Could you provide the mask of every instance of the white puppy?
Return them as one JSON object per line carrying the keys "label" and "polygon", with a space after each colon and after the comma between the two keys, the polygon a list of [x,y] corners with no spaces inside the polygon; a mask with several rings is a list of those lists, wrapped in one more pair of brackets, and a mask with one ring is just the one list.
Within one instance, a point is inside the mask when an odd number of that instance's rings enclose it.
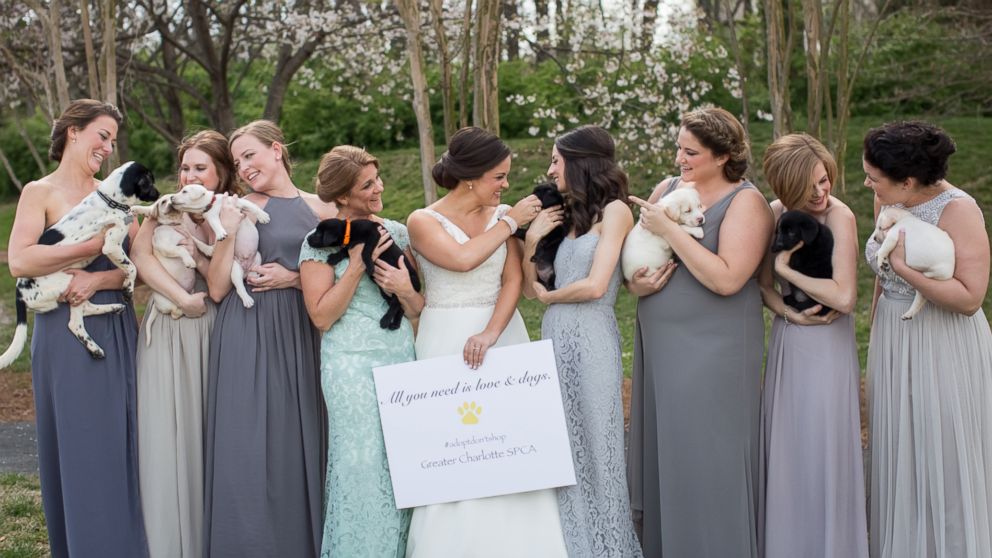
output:
{"label": "white puppy", "polygon": [[[625,239],[621,256],[621,266],[624,277],[629,281],[637,270],[646,266],[651,274],[672,259],[672,249],[666,240],[648,231],[638,222]],[[677,188],[655,204],[664,209],[666,216],[680,224],[681,228],[697,239],[703,238],[704,234],[701,226],[705,221],[702,205],[698,193],[694,187]]]}
{"label": "white puppy", "polygon": [[[879,268],[886,271],[890,270],[889,255],[896,246],[900,230],[905,231],[905,261],[910,268],[922,272],[928,279],[947,280],[953,276],[955,265],[955,255],[953,241],[945,231],[936,226],[921,220],[907,210],[889,206],[880,212],[873,235],[875,240],[881,244],[877,254],[877,263]],[[913,303],[907,312],[902,315],[902,319],[910,319],[920,311],[926,302],[925,297],[917,290]]]}
{"label": "white puppy", "polygon": [[[195,261],[181,244],[186,235],[173,226],[182,222],[181,217],[182,213],[202,215],[215,234],[217,240],[223,240],[227,234],[220,222],[219,214],[226,194],[216,194],[199,184],[189,184],[179,192],[165,196],[154,205],[147,208],[136,208],[135,213],[153,216],[159,221],[153,241],[156,256],[167,270],[185,290],[190,291],[195,281]],[[257,252],[258,234],[252,220],[243,219],[236,237],[235,252],[235,261],[231,271],[232,282],[245,307],[252,307],[254,302],[245,289],[243,276],[255,265],[260,265],[260,256]],[[268,214],[252,202],[230,195],[239,209],[263,223],[268,223],[270,219]],[[175,319],[183,314],[176,304],[160,293],[153,293],[153,299],[158,312],[170,314]],[[198,249],[209,257],[213,254],[213,247],[194,237],[190,237]],[[150,315],[148,322],[148,333],[155,315]]]}

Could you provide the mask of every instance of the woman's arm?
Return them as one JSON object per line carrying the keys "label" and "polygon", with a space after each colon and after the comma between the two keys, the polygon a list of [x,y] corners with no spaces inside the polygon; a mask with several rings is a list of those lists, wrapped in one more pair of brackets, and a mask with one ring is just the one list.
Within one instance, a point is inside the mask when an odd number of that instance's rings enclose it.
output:
{"label": "woman's arm", "polygon": [[207,309],[204,302],[205,293],[190,294],[184,290],[166,270],[154,254],[153,245],[153,237],[157,221],[151,217],[146,217],[142,223],[139,229],[131,249],[131,257],[137,269],[139,279],[148,285],[151,289],[164,295],[177,304],[186,316],[195,317],[203,315]]}
{"label": "woman's arm", "polygon": [[949,311],[967,315],[971,315],[980,310],[989,283],[990,261],[990,246],[981,211],[973,201],[965,199],[956,199],[947,204],[937,225],[948,233],[954,242],[955,268],[953,277],[948,280],[929,279],[921,273],[908,267],[905,262],[904,241],[901,234],[897,247],[890,258],[893,271],[921,293],[926,299]]}
{"label": "woman's arm", "polygon": [[439,267],[458,272],[465,272],[476,268],[510,238],[511,232],[509,225],[501,221],[487,231],[469,240],[461,245],[444,230],[442,224],[433,217],[422,211],[414,211],[408,218],[407,224],[412,248]]}
{"label": "woman's arm", "polygon": [[36,277],[53,273],[79,261],[101,254],[104,237],[103,230],[87,241],[76,244],[55,246],[37,244],[47,225],[46,217],[51,189],[49,185],[33,182],[24,187],[20,195],[8,244],[8,264],[11,275],[15,277]]}
{"label": "woman's arm", "polygon": [[544,304],[582,302],[602,298],[609,287],[610,280],[615,272],[625,237],[633,227],[633,217],[629,208],[623,201],[613,200],[604,209],[599,241],[595,251],[591,268],[588,276],[554,291],[548,291],[538,283],[532,286],[537,292],[538,299]]}
{"label": "woman's arm", "polygon": [[792,269],[788,264],[790,258],[794,250],[780,252],[774,259],[775,271],[785,280],[795,285],[818,302],[836,310],[842,314],[849,314],[854,310],[857,294],[857,278],[856,265],[858,254],[857,233],[855,217],[852,211],[844,205],[836,205],[827,216],[826,226],[830,229],[834,239],[834,247],[832,257],[833,274],[831,278],[812,278]]}
{"label": "woman's arm", "polygon": [[340,279],[335,282],[335,269],[326,263],[309,260],[300,263],[300,277],[305,304],[312,322],[321,331],[328,331],[346,312],[365,272],[365,267],[361,254],[364,244],[357,244],[349,248],[349,262]]}
{"label": "woman's arm", "polygon": [[476,369],[480,366],[488,349],[495,344],[513,316],[521,293],[522,272],[521,267],[521,250],[518,242],[506,242],[507,254],[502,274],[502,285],[492,315],[485,329],[481,332],[468,338],[463,351],[464,360],[471,368]]}

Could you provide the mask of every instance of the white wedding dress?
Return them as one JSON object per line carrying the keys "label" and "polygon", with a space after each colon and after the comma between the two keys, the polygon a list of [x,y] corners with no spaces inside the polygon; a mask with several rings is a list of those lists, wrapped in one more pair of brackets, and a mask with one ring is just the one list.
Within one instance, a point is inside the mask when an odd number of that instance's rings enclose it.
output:
{"label": "white wedding dress", "polygon": [[[462,558],[528,558],[567,557],[560,522],[557,497],[554,488],[531,492],[418,507],[414,509],[406,554],[407,558],[457,557]],[[437,266],[419,254],[414,254],[424,277],[426,303],[421,315],[415,344],[417,359],[423,359],[461,353],[468,338],[482,331],[491,317],[499,294],[507,248],[504,244],[479,266],[468,272],[453,272]],[[515,311],[495,346],[503,346],[524,343],[530,340],[522,317]],[[462,245],[470,239],[464,232],[441,214],[429,209],[423,209],[441,223],[445,231]],[[510,206],[500,205],[487,228],[494,226]]]}

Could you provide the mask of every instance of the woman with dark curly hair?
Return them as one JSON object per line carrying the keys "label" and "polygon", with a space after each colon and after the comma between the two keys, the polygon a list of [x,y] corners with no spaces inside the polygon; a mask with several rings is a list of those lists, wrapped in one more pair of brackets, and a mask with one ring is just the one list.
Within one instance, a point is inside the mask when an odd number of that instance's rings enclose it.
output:
{"label": "woman with dark curly hair", "polygon": [[[524,294],[549,306],[543,317],[542,336],[553,340],[578,484],[557,489],[565,543],[570,556],[628,558],[642,555],[631,521],[624,457],[623,418],[621,399],[622,368],[620,335],[613,308],[621,282],[619,259],[624,239],[634,223],[627,199],[627,177],[614,160],[615,143],[607,131],[597,126],[583,126],[559,137],[554,144],[548,173],[565,197],[570,222],[564,223],[565,207],[545,208],[528,228],[524,250]],[[539,240],[563,223],[569,229],[558,250],[555,260],[556,289],[548,292],[537,280],[535,265],[531,260]]]}
{"label": "woman with dark curly hair", "polygon": [[[948,157],[957,150],[951,138],[941,129],[923,122],[891,123],[869,131],[864,140],[863,168],[866,174],[865,186],[874,191],[876,215],[887,206],[903,207],[917,217],[946,231],[954,242],[956,266],[951,280],[934,280],[907,266],[903,238],[889,256],[889,270],[877,269],[878,242],[871,237],[866,244],[866,256],[877,276],[872,311],[872,327],[868,359],[871,437],[871,556],[878,558],[975,558],[992,556],[992,334],[981,306],[989,283],[990,247],[982,213],[973,198],[945,180]],[[901,320],[918,290],[929,301],[912,320]]]}
{"label": "woman with dark curly hair", "polygon": [[[744,178],[751,152],[742,124],[726,110],[715,108],[690,112],[681,119],[676,160],[682,175],[662,181],[650,196],[650,204],[632,197],[641,207],[641,225],[667,240],[680,261],[648,274],[644,268],[634,274],[628,287],[639,298],[636,322],[629,459],[632,509],[642,528],[641,540],[645,557],[691,556],[698,558],[756,557],[760,382],[764,340],[762,301],[755,275],[768,247],[772,230],[772,214],[762,194]],[[678,188],[696,187],[705,210],[704,238],[698,242],[653,203]]]}

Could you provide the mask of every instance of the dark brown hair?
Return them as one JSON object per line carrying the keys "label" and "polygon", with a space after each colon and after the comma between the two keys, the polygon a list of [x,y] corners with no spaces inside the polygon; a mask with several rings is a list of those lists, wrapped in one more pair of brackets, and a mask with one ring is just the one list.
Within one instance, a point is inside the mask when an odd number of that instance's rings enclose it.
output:
{"label": "dark brown hair", "polygon": [[347,195],[355,185],[362,170],[370,164],[379,169],[379,161],[365,150],[361,148],[349,145],[341,145],[333,148],[322,157],[319,165],[315,182],[317,195],[323,202],[335,202],[340,198]]}
{"label": "dark brown hair", "polygon": [[117,107],[111,104],[91,99],[78,99],[71,102],[54,123],[51,133],[51,145],[49,151],[49,158],[60,163],[65,148],[69,128],[83,129],[100,116],[108,116],[115,120],[119,127],[124,118]]}
{"label": "dark brown hair", "polygon": [[879,169],[888,177],[898,183],[910,177],[914,178],[923,186],[934,185],[947,176],[948,158],[957,150],[954,142],[946,132],[937,126],[925,122],[911,121],[907,122],[889,123],[869,131],[865,136],[863,157],[869,164]]}
{"label": "dark brown hair", "polygon": [[683,115],[680,126],[688,131],[706,147],[711,150],[715,157],[727,155],[729,160],[722,166],[724,177],[731,182],[741,181],[749,167],[750,149],[747,136],[743,126],[734,115],[722,108],[707,108],[689,112]]}
{"label": "dark brown hair", "polygon": [[446,151],[432,169],[432,176],[437,185],[447,189],[454,189],[460,182],[479,178],[512,154],[509,147],[495,134],[477,127],[467,127],[459,130],[451,138]]}
{"label": "dark brown hair", "polygon": [[178,160],[181,165],[184,154],[191,149],[196,149],[204,152],[210,157],[215,167],[219,181],[216,191],[218,193],[231,193],[239,196],[244,194],[244,190],[237,178],[234,168],[233,158],[229,148],[227,138],[215,130],[203,130],[185,138],[180,144],[177,151]]}
{"label": "dark brown hair", "polygon": [[564,179],[567,187],[566,198],[566,208],[577,237],[584,234],[602,217],[605,206],[614,200],[619,199],[627,203],[628,185],[628,177],[615,161],[615,143],[609,133],[599,126],[587,125],[575,129],[557,138],[555,144],[559,154],[564,159]]}

